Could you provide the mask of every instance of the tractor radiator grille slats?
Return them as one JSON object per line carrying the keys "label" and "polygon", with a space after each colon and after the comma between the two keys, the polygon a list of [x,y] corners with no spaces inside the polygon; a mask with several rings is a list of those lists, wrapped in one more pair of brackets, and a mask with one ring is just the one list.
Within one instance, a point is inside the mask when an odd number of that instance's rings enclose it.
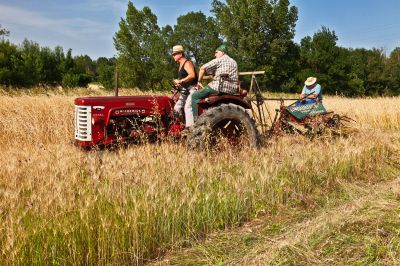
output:
{"label": "tractor radiator grille slats", "polygon": [[91,106],[81,106],[75,105],[75,138],[76,140],[85,141],[91,141],[92,139],[91,124]]}

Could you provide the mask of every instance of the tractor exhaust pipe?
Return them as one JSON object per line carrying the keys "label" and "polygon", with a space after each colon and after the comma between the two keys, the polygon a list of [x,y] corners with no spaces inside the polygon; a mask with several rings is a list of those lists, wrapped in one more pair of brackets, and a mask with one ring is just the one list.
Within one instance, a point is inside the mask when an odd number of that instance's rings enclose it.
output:
{"label": "tractor exhaust pipe", "polygon": [[117,96],[118,96],[119,89],[118,86],[119,85],[118,82],[118,72],[116,69],[115,73],[114,82],[114,95]]}

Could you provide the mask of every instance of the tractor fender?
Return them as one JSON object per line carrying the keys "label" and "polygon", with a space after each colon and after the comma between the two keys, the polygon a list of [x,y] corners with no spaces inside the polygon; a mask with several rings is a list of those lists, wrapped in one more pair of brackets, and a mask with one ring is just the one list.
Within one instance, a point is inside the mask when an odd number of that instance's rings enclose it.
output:
{"label": "tractor fender", "polygon": [[199,103],[202,107],[207,105],[211,107],[218,106],[222,104],[228,104],[230,103],[235,104],[244,108],[245,109],[252,109],[252,105],[249,102],[242,98],[235,95],[232,95],[227,94],[223,95],[210,95],[210,96],[206,98],[201,100]]}

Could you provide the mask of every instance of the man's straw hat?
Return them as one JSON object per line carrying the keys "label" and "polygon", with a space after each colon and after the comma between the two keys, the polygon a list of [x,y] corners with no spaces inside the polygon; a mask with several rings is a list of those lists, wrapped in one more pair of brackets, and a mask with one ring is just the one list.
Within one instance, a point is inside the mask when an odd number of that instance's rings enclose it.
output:
{"label": "man's straw hat", "polygon": [[315,82],[316,84],[317,78],[315,77],[308,77],[304,83],[306,86],[310,86],[314,84]]}
{"label": "man's straw hat", "polygon": [[183,53],[184,51],[184,49],[182,45],[175,45],[174,47],[173,45],[172,54],[180,53]]}

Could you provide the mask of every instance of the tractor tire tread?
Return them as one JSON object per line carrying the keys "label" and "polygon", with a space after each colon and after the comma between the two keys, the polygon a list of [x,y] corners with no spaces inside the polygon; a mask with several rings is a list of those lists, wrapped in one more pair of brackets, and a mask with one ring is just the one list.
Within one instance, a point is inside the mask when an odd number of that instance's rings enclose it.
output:
{"label": "tractor tire tread", "polygon": [[222,120],[227,117],[233,117],[237,119],[240,119],[246,129],[250,142],[250,146],[257,148],[261,147],[260,146],[260,137],[259,133],[257,129],[256,122],[244,108],[235,104],[230,103],[226,104],[222,104],[215,107],[210,108],[204,112],[201,116],[199,116],[189,135],[188,141],[188,145],[190,149],[204,150],[210,147],[207,142],[207,136],[209,136],[211,132],[212,124],[216,124],[217,122]]}

